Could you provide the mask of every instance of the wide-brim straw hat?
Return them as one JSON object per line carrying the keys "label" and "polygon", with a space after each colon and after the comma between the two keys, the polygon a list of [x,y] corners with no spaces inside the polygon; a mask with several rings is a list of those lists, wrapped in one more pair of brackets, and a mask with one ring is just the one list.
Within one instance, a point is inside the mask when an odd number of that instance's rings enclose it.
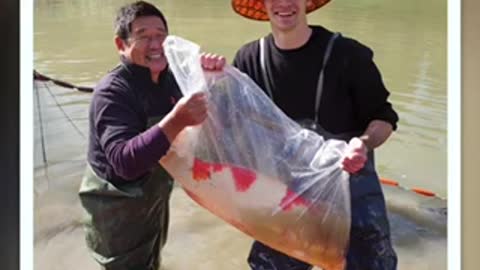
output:
{"label": "wide-brim straw hat", "polygon": [[[264,0],[232,0],[231,4],[234,11],[244,17],[255,20],[262,21],[268,21],[269,18],[264,5]],[[309,13],[327,4],[331,0],[308,0],[307,3],[306,13]]]}

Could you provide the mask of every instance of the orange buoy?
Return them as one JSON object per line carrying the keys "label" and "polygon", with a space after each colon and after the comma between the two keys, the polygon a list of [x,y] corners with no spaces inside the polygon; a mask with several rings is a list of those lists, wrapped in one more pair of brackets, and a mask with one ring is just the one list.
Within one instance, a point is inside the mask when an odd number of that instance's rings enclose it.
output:
{"label": "orange buoy", "polygon": [[383,178],[381,179],[380,180],[380,181],[382,184],[394,186],[398,186],[399,184],[398,182],[390,179]]}
{"label": "orange buoy", "polygon": [[422,195],[431,197],[435,196],[435,193],[432,192],[424,189],[418,188],[412,188],[411,190],[417,193]]}

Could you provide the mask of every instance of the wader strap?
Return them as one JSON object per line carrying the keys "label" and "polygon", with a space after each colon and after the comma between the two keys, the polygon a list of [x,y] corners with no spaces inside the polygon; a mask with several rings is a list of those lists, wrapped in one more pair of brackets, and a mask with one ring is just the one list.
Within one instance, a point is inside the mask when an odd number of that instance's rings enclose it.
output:
{"label": "wader strap", "polygon": [[[341,34],[336,31],[331,37],[327,45],[324,56],[322,64],[320,71],[319,78],[317,85],[317,90],[316,94],[314,118],[313,118],[315,123],[318,123],[318,115],[321,97],[322,96],[324,79],[324,71],[332,50],[334,42]],[[260,52],[260,62],[262,74],[263,79],[266,90],[272,100],[273,100],[273,91],[272,91],[268,75],[266,68],[266,62],[265,57],[267,48],[265,44],[265,38],[263,37],[259,40]]]}
{"label": "wader strap", "polygon": [[272,100],[273,100],[273,93],[271,89],[270,82],[268,76],[267,69],[266,71],[265,51],[266,53],[265,45],[265,41],[264,37],[262,37],[259,42],[260,48],[260,61],[262,74],[265,87],[265,89]]}
{"label": "wader strap", "polygon": [[329,57],[330,57],[334,42],[341,34],[337,32],[332,35],[332,36],[329,41],[325,52],[321,69],[319,76],[319,79],[317,84],[317,88],[315,106],[314,118],[313,118],[315,123],[318,123],[318,116],[321,97],[323,92],[324,76],[324,70],[328,61]]}

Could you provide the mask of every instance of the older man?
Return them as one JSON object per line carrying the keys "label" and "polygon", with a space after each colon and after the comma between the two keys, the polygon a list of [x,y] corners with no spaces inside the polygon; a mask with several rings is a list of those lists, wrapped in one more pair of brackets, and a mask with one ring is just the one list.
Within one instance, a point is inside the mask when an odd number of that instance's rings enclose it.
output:
{"label": "older man", "polygon": [[[120,56],[121,63],[104,77],[96,86],[91,102],[89,116],[90,128],[87,167],[79,193],[81,201],[87,215],[85,226],[87,245],[96,261],[101,265],[102,269],[113,270],[155,270],[160,266],[159,253],[167,238],[169,214],[169,199],[172,188],[172,179],[157,162],[166,154],[170,144],[181,130],[187,126],[200,124],[207,117],[207,101],[204,93],[198,93],[188,97],[182,97],[177,84],[169,69],[163,50],[162,44],[168,33],[167,21],[161,11],[147,2],[140,1],[120,7],[115,23],[115,44]],[[219,63],[224,63],[224,58],[209,57]]]}

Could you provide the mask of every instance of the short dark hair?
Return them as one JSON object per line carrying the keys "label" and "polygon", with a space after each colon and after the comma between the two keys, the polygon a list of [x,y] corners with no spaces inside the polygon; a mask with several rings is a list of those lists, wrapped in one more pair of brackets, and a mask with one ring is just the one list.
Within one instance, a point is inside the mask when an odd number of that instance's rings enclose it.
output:
{"label": "short dark hair", "polygon": [[153,5],[147,2],[143,1],[138,1],[133,3],[123,6],[118,10],[116,19],[115,20],[115,34],[123,40],[127,40],[131,33],[131,25],[134,20],[139,17],[146,16],[155,16],[160,18],[168,31],[168,28],[166,20],[162,12],[157,8]]}

